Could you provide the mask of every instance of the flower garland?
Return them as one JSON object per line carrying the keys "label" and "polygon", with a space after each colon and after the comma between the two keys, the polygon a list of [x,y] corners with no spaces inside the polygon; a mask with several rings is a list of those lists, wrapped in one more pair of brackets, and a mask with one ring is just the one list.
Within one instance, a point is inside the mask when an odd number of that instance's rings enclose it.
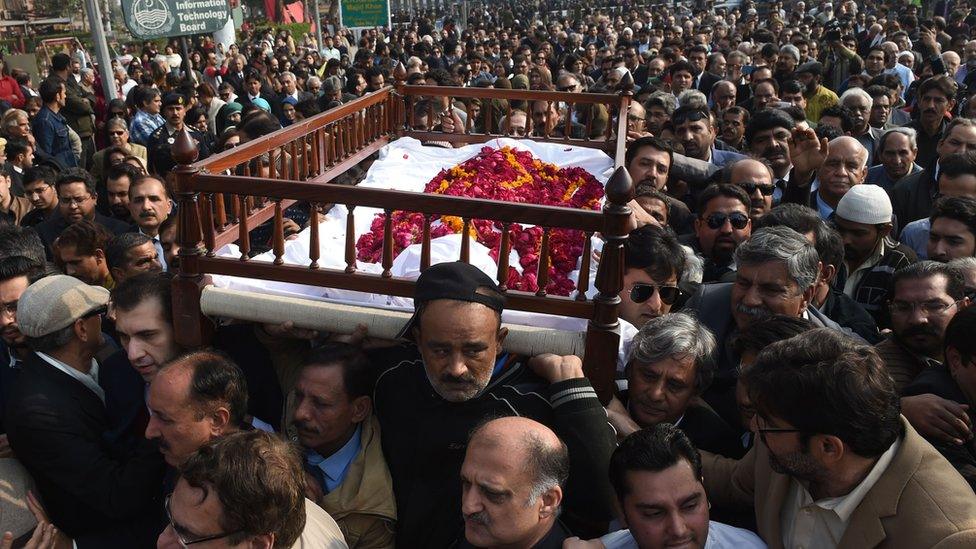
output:
{"label": "flower garland", "polygon": [[[531,153],[506,147],[495,149],[485,146],[479,154],[461,164],[440,172],[426,186],[424,192],[454,196],[595,210],[599,208],[604,188],[591,174],[579,167],[561,168],[534,158]],[[583,235],[579,230],[552,229],[549,236],[549,280],[545,291],[555,295],[569,295],[575,287],[569,276],[576,266],[583,249]],[[538,289],[537,275],[543,228],[511,224],[509,230],[511,247],[518,253],[523,275],[510,266],[508,288],[532,292]],[[393,213],[394,256],[408,246],[421,242],[423,235],[424,218],[423,214],[397,211]],[[357,256],[360,261],[375,263],[381,262],[385,215],[376,215],[368,232],[357,240]],[[491,257],[497,262],[500,250],[503,223],[486,220],[472,220],[470,224],[471,235],[481,244],[489,248]],[[431,227],[431,239],[463,231],[463,219],[453,216],[442,216]]]}

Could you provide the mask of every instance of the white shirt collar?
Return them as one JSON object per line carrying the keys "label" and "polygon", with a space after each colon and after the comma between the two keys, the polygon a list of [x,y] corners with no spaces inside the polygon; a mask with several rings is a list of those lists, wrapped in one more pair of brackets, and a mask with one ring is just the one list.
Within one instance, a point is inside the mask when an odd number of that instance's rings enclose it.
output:
{"label": "white shirt collar", "polygon": [[60,361],[42,352],[35,352],[39,357],[54,367],[78,381],[84,385],[98,396],[101,401],[105,404],[105,395],[104,391],[98,383],[99,365],[95,359],[91,359],[91,368],[88,374],[79,371]]}
{"label": "white shirt collar", "polygon": [[[832,510],[840,520],[846,523],[874,485],[875,485],[891,463],[900,446],[901,441],[900,437],[883,453],[867,475],[852,491],[845,495],[832,498],[828,498],[812,502],[816,505],[826,510]],[[803,489],[804,499],[809,497],[808,493]]]}

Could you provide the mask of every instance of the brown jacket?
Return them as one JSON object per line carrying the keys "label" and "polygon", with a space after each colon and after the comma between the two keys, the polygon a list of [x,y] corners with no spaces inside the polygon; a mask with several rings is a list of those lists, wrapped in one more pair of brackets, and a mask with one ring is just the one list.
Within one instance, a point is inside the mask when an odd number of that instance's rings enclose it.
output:
{"label": "brown jacket", "polygon": [[336,489],[322,497],[317,503],[336,520],[350,549],[394,548],[395,534],[396,509],[391,476],[382,453],[378,419],[371,415],[361,426],[361,451],[353,460],[343,481]]}
{"label": "brown jacket", "polygon": [[[855,510],[837,549],[863,549],[880,546],[889,549],[944,548],[976,548],[976,495],[955,469],[902,418],[904,439],[892,462]],[[774,472],[769,465],[768,451],[764,444],[758,443],[739,461],[703,453],[704,481],[711,502],[720,505],[754,505],[759,534],[771,549],[783,548],[780,520],[781,509],[790,487],[791,477]]]}
{"label": "brown jacket", "polygon": [[893,335],[878,343],[875,347],[885,364],[887,371],[894,381],[896,391],[900,394],[928,365],[925,359],[913,354],[896,340]]}
{"label": "brown jacket", "polygon": [[33,209],[32,203],[26,198],[11,195],[11,202],[6,209],[0,203],[0,219],[4,220],[15,225],[19,225],[24,216]]}

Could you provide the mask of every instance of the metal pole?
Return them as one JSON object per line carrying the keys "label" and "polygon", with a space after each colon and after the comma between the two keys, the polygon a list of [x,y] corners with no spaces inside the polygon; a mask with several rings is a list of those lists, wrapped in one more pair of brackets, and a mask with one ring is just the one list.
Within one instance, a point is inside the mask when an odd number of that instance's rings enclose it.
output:
{"label": "metal pole", "polygon": [[461,20],[462,30],[468,30],[468,13],[469,13],[467,0],[463,0],[461,6],[462,12],[461,16]]}
{"label": "metal pole", "polygon": [[319,0],[311,0],[314,4],[314,10],[313,10],[315,19],[316,35],[319,53],[321,55],[324,46],[322,30],[322,19],[320,15]]}
{"label": "metal pole", "polygon": [[102,19],[98,5],[97,0],[85,0],[85,5],[89,22],[91,26],[92,38],[94,45],[96,57],[99,67],[99,72],[102,82],[103,91],[106,101],[110,101],[118,97],[111,65],[111,59],[109,53],[104,30],[102,23]]}

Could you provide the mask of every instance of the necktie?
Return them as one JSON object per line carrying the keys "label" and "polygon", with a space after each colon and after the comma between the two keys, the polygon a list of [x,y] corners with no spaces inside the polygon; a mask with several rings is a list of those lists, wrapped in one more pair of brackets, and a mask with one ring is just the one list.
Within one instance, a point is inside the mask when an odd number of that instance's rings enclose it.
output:
{"label": "necktie", "polygon": [[329,490],[326,483],[325,473],[320,466],[325,459],[322,456],[315,452],[310,451],[306,453],[306,459],[305,468],[315,479],[322,491],[323,495],[329,493]]}

